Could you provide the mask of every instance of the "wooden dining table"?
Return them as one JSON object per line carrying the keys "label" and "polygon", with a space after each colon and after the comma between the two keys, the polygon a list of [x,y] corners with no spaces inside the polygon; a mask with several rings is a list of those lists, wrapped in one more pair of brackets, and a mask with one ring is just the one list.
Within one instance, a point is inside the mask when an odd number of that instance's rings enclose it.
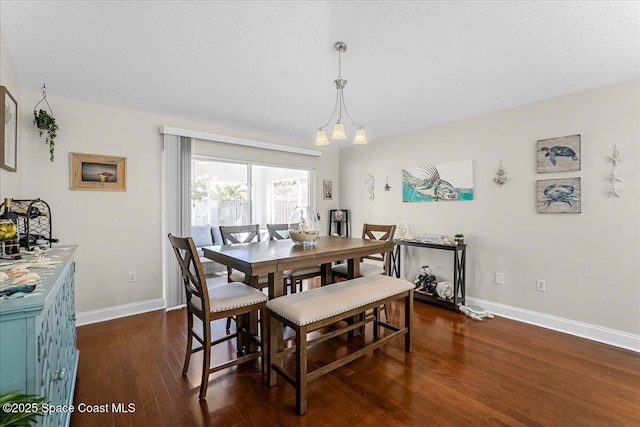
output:
{"label": "wooden dining table", "polygon": [[384,241],[332,236],[323,236],[318,238],[313,246],[305,247],[294,244],[290,239],[239,244],[208,246],[203,247],[203,253],[205,257],[245,273],[245,282],[256,287],[258,276],[265,274],[269,275],[268,288],[268,295],[270,299],[285,295],[284,280],[284,271],[317,266],[322,266],[321,285],[331,284],[331,263],[344,260],[348,263],[348,278],[359,277],[359,261],[361,257],[377,253],[385,253],[393,251],[394,243],[390,241]]}
{"label": "wooden dining table", "polygon": [[[245,283],[258,288],[258,276],[268,274],[268,298],[272,299],[285,294],[284,272],[288,270],[312,267],[320,265],[322,270],[321,282],[323,286],[331,283],[331,266],[333,262],[346,261],[348,265],[348,278],[359,277],[359,270],[360,258],[368,255],[392,252],[395,244],[391,241],[385,241],[332,236],[320,236],[312,246],[305,247],[294,244],[290,239],[227,245],[203,246],[203,253],[205,257],[245,273]],[[252,319],[250,327],[253,332],[257,331],[256,320]],[[272,345],[276,345],[280,348],[282,344],[280,339],[275,341],[272,335]],[[281,331],[275,331],[274,336],[281,337]],[[252,347],[250,351],[256,350]]]}

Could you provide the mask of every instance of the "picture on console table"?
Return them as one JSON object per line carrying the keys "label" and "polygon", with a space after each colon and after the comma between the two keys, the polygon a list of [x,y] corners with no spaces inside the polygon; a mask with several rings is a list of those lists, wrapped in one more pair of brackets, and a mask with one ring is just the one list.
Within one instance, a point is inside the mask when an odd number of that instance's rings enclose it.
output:
{"label": "picture on console table", "polygon": [[402,170],[402,194],[404,203],[421,202],[473,200],[474,193],[473,182],[473,160],[468,160],[448,163],[432,164]]}
{"label": "picture on console table", "polygon": [[581,134],[567,136],[542,140],[537,140],[537,172],[542,173],[571,171],[577,171],[581,169]]}
{"label": "picture on console table", "polygon": [[581,178],[566,178],[562,179],[537,180],[537,213],[581,213]]}

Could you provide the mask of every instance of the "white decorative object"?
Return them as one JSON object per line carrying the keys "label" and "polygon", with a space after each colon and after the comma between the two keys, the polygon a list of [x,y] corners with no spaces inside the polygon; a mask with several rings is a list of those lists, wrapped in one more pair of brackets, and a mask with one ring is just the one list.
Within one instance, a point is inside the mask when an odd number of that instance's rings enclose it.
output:
{"label": "white decorative object", "polygon": [[624,181],[617,175],[617,171],[618,163],[622,161],[619,155],[619,152],[616,145],[614,145],[613,150],[613,155],[609,157],[608,162],[612,163],[613,166],[611,175],[607,178],[610,180],[611,186],[608,192],[610,197],[614,196],[620,198],[622,197],[621,193],[617,187],[617,184]]}
{"label": "white decorative object", "polygon": [[492,314],[488,312],[482,307],[474,305],[465,306],[459,303],[458,308],[462,313],[471,318],[478,321],[482,321],[484,317],[485,318],[495,318]]}
{"label": "white decorative object", "polygon": [[447,299],[453,298],[454,293],[453,284],[449,282],[439,282],[436,287],[436,292],[440,298]]}
{"label": "white decorative object", "polygon": [[292,241],[297,245],[306,247],[308,246],[312,246],[319,236],[319,223],[315,211],[309,207],[303,208],[296,208],[292,214],[289,224],[289,234]]}
{"label": "white decorative object", "polygon": [[498,169],[496,173],[496,177],[494,178],[494,182],[500,186],[500,187],[507,182],[508,178],[502,166],[502,160],[500,160],[500,164]]}
{"label": "white decorative object", "polygon": [[397,231],[400,239],[402,240],[410,238],[409,226],[408,224],[400,223],[399,225],[398,223]]}
{"label": "white decorative object", "polygon": [[369,193],[369,200],[372,201],[376,198],[374,193],[375,189],[375,179],[372,174],[368,174],[368,177],[365,183],[367,185],[367,189]]}
{"label": "white decorative object", "polygon": [[613,155],[611,156],[609,156],[609,162],[613,163],[614,167],[614,168],[618,166],[618,162],[622,161],[622,160],[619,156],[619,152],[616,145],[614,145],[613,150]]}

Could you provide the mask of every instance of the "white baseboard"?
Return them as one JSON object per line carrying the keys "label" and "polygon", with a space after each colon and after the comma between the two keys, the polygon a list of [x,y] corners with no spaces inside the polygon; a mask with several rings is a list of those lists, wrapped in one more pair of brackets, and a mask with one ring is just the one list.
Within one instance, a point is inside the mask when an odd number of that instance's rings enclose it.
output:
{"label": "white baseboard", "polygon": [[622,348],[637,352],[640,352],[640,336],[624,332],[584,323],[523,309],[483,300],[471,297],[466,297],[467,303],[476,304],[483,307],[488,311],[499,316],[526,323],[584,338]]}
{"label": "white baseboard", "polygon": [[139,302],[101,309],[78,313],[76,317],[76,326],[80,326],[100,322],[156,310],[165,308],[165,302],[163,298],[156,299]]}

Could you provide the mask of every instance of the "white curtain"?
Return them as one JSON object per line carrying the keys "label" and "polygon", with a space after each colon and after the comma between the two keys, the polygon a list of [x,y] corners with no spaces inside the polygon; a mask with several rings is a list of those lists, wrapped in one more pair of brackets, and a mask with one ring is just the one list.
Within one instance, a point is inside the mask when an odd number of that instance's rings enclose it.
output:
{"label": "white curtain", "polygon": [[191,236],[191,172],[192,138],[164,134],[162,157],[162,199],[163,233],[162,239],[163,253],[163,291],[167,309],[174,308],[185,304],[185,293],[180,272],[180,268],[167,237],[169,233],[182,237]]}

